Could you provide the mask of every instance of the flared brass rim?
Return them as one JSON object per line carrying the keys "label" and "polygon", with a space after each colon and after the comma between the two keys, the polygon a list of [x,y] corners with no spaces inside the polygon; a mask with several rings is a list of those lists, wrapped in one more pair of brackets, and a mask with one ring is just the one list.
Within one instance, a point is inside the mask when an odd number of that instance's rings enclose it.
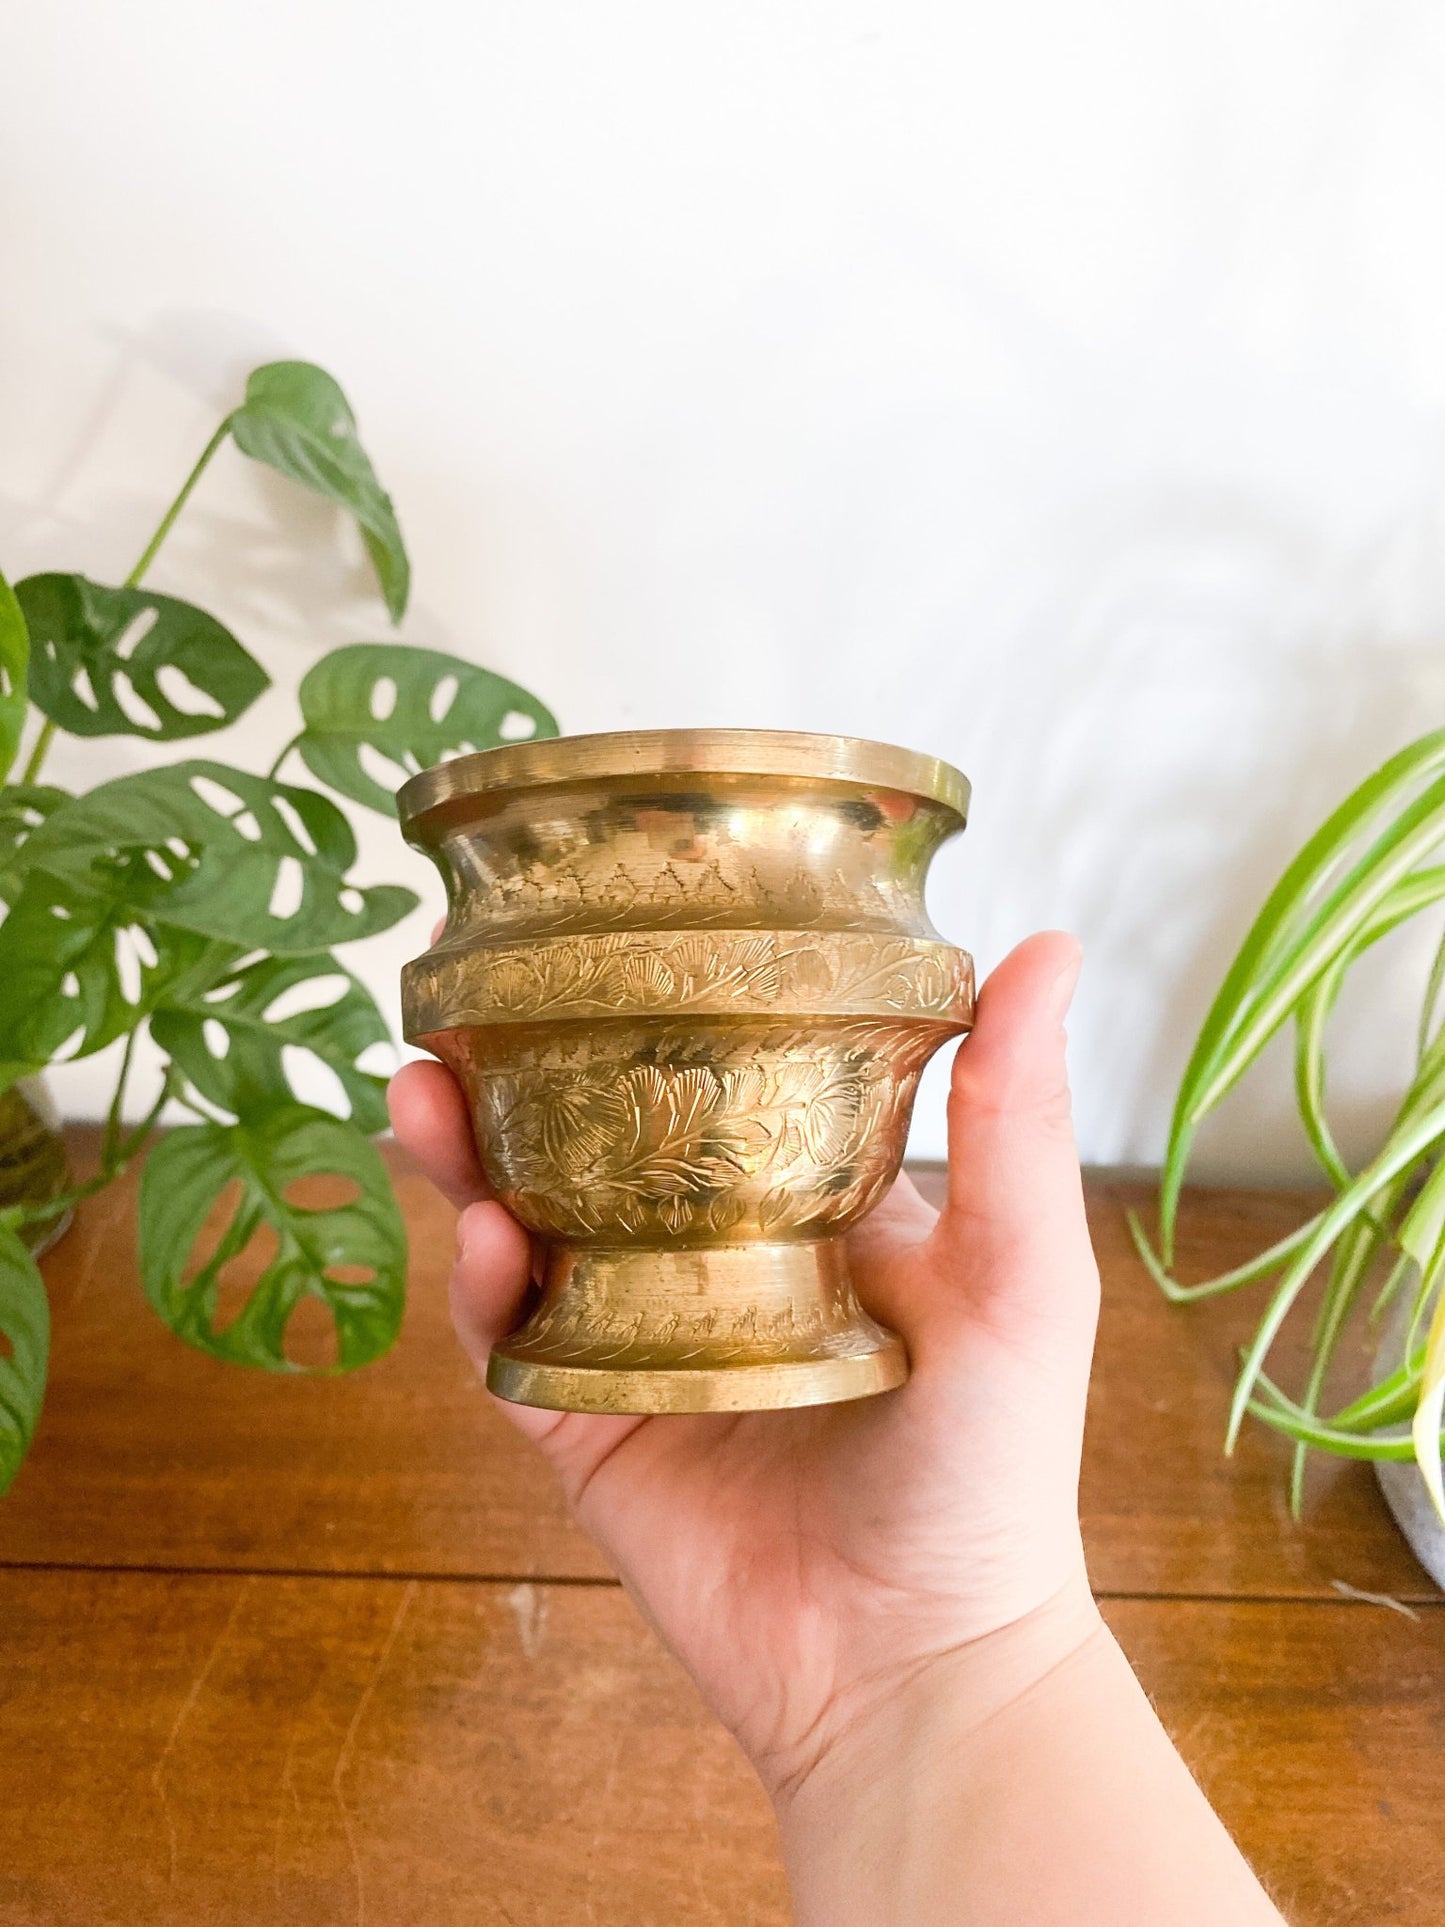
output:
{"label": "flared brass rim", "polygon": [[398,810],[404,830],[440,806],[497,790],[623,777],[646,778],[688,773],[774,776],[847,783],[925,797],[950,809],[965,823],[972,788],[967,778],[948,762],[895,745],[844,736],[786,731],[713,728],[615,732],[560,737],[507,745],[458,757],[412,776],[397,793]]}

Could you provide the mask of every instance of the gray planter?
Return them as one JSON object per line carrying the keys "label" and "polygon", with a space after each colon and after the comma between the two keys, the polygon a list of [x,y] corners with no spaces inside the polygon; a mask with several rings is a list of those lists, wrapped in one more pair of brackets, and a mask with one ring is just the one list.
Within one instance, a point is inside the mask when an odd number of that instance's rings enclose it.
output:
{"label": "gray planter", "polygon": [[1445,1591],[1445,1529],[1436,1513],[1417,1466],[1411,1462],[1377,1462],[1376,1473],[1388,1506],[1417,1559],[1441,1589]]}

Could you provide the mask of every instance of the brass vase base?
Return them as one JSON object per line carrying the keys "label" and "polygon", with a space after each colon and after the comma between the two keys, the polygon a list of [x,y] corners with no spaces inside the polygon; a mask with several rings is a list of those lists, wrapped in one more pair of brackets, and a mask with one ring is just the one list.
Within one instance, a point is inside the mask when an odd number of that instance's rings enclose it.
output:
{"label": "brass vase base", "polygon": [[555,1248],[549,1256],[541,1303],[528,1322],[493,1348],[486,1377],[490,1390],[514,1402],[559,1410],[622,1414],[724,1412],[827,1404],[883,1392],[904,1382],[908,1368],[904,1342],[864,1313],[853,1290],[842,1239],[809,1243],[754,1243],[691,1248]]}

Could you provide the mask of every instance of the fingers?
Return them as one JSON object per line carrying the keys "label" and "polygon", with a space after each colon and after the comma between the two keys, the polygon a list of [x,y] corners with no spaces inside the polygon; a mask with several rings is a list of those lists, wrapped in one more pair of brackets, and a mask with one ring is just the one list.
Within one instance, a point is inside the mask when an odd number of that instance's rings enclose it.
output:
{"label": "fingers", "polygon": [[[453,1322],[461,1342],[484,1377],[492,1345],[519,1324],[532,1273],[531,1243],[523,1227],[496,1200],[471,1203],[462,1213],[457,1225],[457,1253],[448,1288]],[[507,1414],[527,1435],[542,1439],[555,1427],[558,1414],[504,1403]]]}
{"label": "fingers", "polygon": [[[417,1160],[426,1175],[461,1212],[457,1228],[458,1247],[449,1287],[452,1316],[460,1339],[484,1376],[492,1346],[519,1323],[533,1271],[533,1246],[524,1228],[490,1195],[476,1151],[465,1099],[451,1074],[438,1062],[421,1060],[405,1066],[391,1081],[388,1094],[395,1137]],[[640,1420],[557,1413],[498,1400],[498,1405],[521,1432],[543,1444],[571,1496],[585,1489],[592,1469],[616,1441],[638,1426]]]}
{"label": "fingers", "polygon": [[[458,1220],[458,1247],[449,1287],[451,1312],[460,1340],[484,1377],[492,1346],[520,1323],[532,1275],[532,1249],[527,1233],[499,1202],[492,1200],[470,1204]],[[570,1502],[576,1504],[589,1487],[592,1474],[615,1446],[642,1424],[641,1418],[563,1413],[526,1406],[498,1398],[496,1403],[518,1430],[541,1445],[560,1477]]]}
{"label": "fingers", "polygon": [[517,1326],[532,1277],[531,1242],[522,1226],[496,1200],[469,1204],[457,1222],[457,1252],[449,1287],[453,1321],[463,1345],[483,1370],[494,1342]]}
{"label": "fingers", "polygon": [[927,1312],[927,1292],[919,1289],[916,1253],[934,1231],[939,1214],[922,1197],[907,1172],[901,1173],[880,1203],[847,1235],[850,1268],[861,1300],[868,1311],[912,1343]]}
{"label": "fingers", "polygon": [[436,1061],[420,1060],[401,1067],[387,1087],[392,1126],[399,1143],[414,1156],[428,1178],[459,1209],[490,1195],[475,1146],[470,1118],[464,1096],[448,1070]]}
{"label": "fingers", "polygon": [[947,1237],[960,1236],[989,1255],[1027,1256],[1030,1269],[1042,1275],[1088,1251],[1080,1175],[1072,1127],[1063,1026],[1082,958],[1075,938],[1050,931],[1028,939],[1005,958],[981,989],[975,1028],[956,1053],[949,1104],[949,1190],[940,1230]]}

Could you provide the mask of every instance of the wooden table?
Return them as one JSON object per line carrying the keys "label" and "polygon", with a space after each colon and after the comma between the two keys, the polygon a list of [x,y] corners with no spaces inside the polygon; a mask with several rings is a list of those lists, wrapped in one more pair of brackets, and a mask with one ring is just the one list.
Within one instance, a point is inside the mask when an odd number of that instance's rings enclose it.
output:
{"label": "wooden table", "polygon": [[[489,1405],[445,1324],[451,1215],[398,1157],[399,1184],[415,1240],[411,1303],[392,1356],[353,1379],[297,1383],[248,1374],[195,1355],[157,1326],[136,1285],[129,1186],[97,1198],[46,1264],[55,1310],[53,1383],[35,1455],[0,1512],[0,1917],[7,1927],[412,1926],[780,1926],[789,1917],[769,1811],[745,1766],[564,1512],[541,1466]],[[1189,1314],[1165,1306],[1132,1255],[1122,1211],[1148,1188],[1098,1176],[1089,1195],[1106,1291],[1082,1494],[1092,1573],[1107,1614],[1192,1766],[1299,1927],[1435,1926],[1445,1891],[1445,1605],[1407,1555],[1363,1468],[1328,1462],[1316,1471],[1303,1526],[1288,1520],[1281,1443],[1253,1429],[1230,1464],[1218,1452],[1234,1356],[1252,1308],[1229,1301]],[[1303,1198],[1215,1191],[1187,1201],[1182,1264],[1194,1275],[1232,1263],[1301,1220]],[[1342,1596],[1338,1584],[1390,1597],[1407,1611]]]}

